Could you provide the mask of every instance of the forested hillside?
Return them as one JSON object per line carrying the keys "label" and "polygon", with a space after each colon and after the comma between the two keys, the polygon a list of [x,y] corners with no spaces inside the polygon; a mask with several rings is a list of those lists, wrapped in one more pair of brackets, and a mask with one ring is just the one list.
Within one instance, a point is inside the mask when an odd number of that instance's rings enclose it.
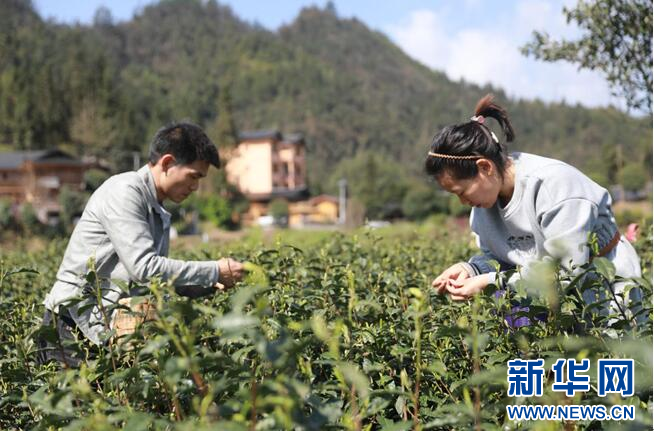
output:
{"label": "forested hillside", "polygon": [[[42,20],[28,0],[1,0],[0,31],[0,144],[3,149],[48,148],[56,145],[79,155],[92,154],[108,158],[115,170],[131,168],[132,150],[145,154],[149,137],[162,124],[174,119],[189,119],[204,126],[218,137],[217,115],[232,115],[239,130],[278,128],[284,132],[303,132],[307,138],[310,182],[314,191],[328,188],[328,178],[339,164],[363,152],[377,152],[392,164],[391,170],[418,176],[430,137],[443,125],[468,119],[477,99],[490,91],[509,108],[518,138],[511,148],[557,157],[577,165],[604,184],[612,183],[622,153],[629,167],[651,176],[652,118],[636,118],[613,109],[589,109],[578,106],[507,99],[503,90],[450,81],[443,73],[431,70],[409,58],[383,34],[372,30],[356,19],[342,19],[332,7],[304,9],[293,22],[275,33],[246,22],[215,1],[171,0],[143,8],[131,21],[114,23],[108,10],[98,9],[93,25],[64,25]],[[229,92],[230,98],[219,98],[220,92]]]}

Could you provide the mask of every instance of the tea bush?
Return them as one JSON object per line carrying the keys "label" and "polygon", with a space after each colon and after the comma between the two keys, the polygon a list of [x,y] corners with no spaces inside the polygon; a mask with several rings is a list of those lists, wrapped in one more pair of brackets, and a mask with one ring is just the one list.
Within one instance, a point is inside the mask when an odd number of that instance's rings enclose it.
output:
{"label": "tea bush", "polygon": [[[579,270],[595,276],[585,277],[550,267],[545,277],[519,283],[509,295],[494,295],[492,287],[471,302],[456,303],[430,289],[430,280],[447,266],[472,254],[469,241],[444,230],[431,234],[407,228],[379,233],[332,234],[315,241],[287,243],[280,241],[267,249],[253,244],[229,246],[231,256],[257,265],[262,270],[229,292],[194,301],[177,295],[170,284],[154,279],[145,291],[145,298],[156,307],[156,319],[144,324],[119,344],[107,344],[78,369],[35,364],[35,336],[55,337],[54,331],[40,327],[43,298],[51,286],[66,243],[57,240],[39,252],[0,254],[0,313],[0,429],[35,429],[226,430],[295,429],[299,430],[512,429],[560,429],[564,424],[539,422],[512,423],[505,418],[507,404],[628,404],[636,406],[637,420],[614,424],[582,421],[566,425],[567,429],[597,429],[613,427],[651,428],[652,379],[651,236],[638,243],[645,270],[643,279],[635,281],[644,292],[644,324],[635,326],[619,315],[610,320],[578,298],[583,289],[599,288],[615,275],[609,262],[602,258]],[[636,365],[636,396],[624,399],[614,393],[600,399],[595,390],[569,398],[550,389],[553,376],[548,371],[542,398],[507,398],[507,360],[544,358],[547,371],[558,358],[595,359],[606,357],[634,358]],[[504,318],[517,302],[530,304],[525,316],[547,316],[530,326],[512,329]],[[178,258],[208,259],[224,256],[226,249],[210,249],[177,253]],[[591,367],[591,385],[597,384]],[[94,280],[92,269],[86,279]]]}

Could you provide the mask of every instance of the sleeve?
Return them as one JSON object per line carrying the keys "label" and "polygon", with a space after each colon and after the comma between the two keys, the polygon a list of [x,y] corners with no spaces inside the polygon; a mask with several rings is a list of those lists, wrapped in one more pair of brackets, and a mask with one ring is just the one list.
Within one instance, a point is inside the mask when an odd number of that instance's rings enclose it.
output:
{"label": "sleeve", "polygon": [[589,249],[588,244],[589,234],[592,230],[592,222],[597,218],[598,210],[597,205],[587,199],[579,198],[570,198],[560,202],[540,215],[539,220],[544,239],[543,247],[548,256],[560,260],[563,266],[570,268],[572,264],[577,265],[587,263],[589,258]]}
{"label": "sleeve", "polygon": [[475,255],[470,258],[468,262],[472,265],[477,275],[483,273],[488,273],[496,271],[496,267],[490,261],[498,261],[498,258],[494,257],[490,251],[483,243],[480,237],[475,233],[476,242],[481,251],[481,254]]}
{"label": "sleeve", "polygon": [[495,281],[497,273],[496,265],[491,262],[494,261],[499,263],[501,272],[512,268],[512,266],[499,260],[498,258],[494,256],[487,246],[484,243],[480,236],[475,233],[476,242],[481,251],[481,254],[473,256],[469,259],[468,263],[474,273],[469,274],[473,276],[484,274],[488,274],[489,285]]}
{"label": "sleeve", "polygon": [[182,261],[160,256],[156,253],[154,240],[148,222],[148,207],[139,190],[134,186],[128,185],[122,188],[106,195],[99,218],[120,260],[133,280],[139,282],[143,282],[155,276],[160,276],[165,280],[172,279],[175,286],[213,286],[218,280],[219,275],[217,262],[211,261]]}

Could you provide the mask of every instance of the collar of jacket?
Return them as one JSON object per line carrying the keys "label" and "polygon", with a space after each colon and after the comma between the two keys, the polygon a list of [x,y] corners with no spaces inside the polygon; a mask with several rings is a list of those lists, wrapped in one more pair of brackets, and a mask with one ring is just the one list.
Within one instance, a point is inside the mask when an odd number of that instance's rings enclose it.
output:
{"label": "collar of jacket", "polygon": [[146,164],[137,171],[140,177],[143,181],[147,191],[147,195],[148,201],[150,205],[155,211],[161,215],[163,215],[162,211],[163,209],[162,204],[159,203],[156,196],[156,189],[154,179],[150,167]]}

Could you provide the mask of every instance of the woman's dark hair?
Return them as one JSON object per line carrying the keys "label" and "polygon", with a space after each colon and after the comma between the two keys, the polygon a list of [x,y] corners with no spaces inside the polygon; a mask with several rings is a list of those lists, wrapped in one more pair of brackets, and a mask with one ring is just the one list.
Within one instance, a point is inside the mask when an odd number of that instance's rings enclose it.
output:
{"label": "woman's dark hair", "polygon": [[[489,94],[478,101],[475,110],[475,116],[470,121],[445,127],[433,138],[429,152],[437,154],[442,157],[428,155],[425,164],[426,173],[435,178],[446,172],[458,179],[466,179],[474,177],[479,173],[475,162],[480,158],[490,159],[496,166],[502,178],[508,159],[508,155],[505,147],[495,136],[488,126],[484,123],[484,119],[488,117],[494,118],[499,124],[505,136],[507,143],[514,140],[514,131],[505,109],[493,102],[493,96]],[[443,156],[456,156],[460,157],[473,156],[469,158],[448,158]]]}
{"label": "woman's dark hair", "polygon": [[220,161],[218,151],[216,147],[210,139],[200,127],[194,124],[187,122],[177,122],[163,127],[157,131],[150,145],[149,162],[155,164],[164,154],[170,154],[174,156],[178,163],[184,165],[192,163],[198,160],[203,160],[218,168],[220,167]]}

